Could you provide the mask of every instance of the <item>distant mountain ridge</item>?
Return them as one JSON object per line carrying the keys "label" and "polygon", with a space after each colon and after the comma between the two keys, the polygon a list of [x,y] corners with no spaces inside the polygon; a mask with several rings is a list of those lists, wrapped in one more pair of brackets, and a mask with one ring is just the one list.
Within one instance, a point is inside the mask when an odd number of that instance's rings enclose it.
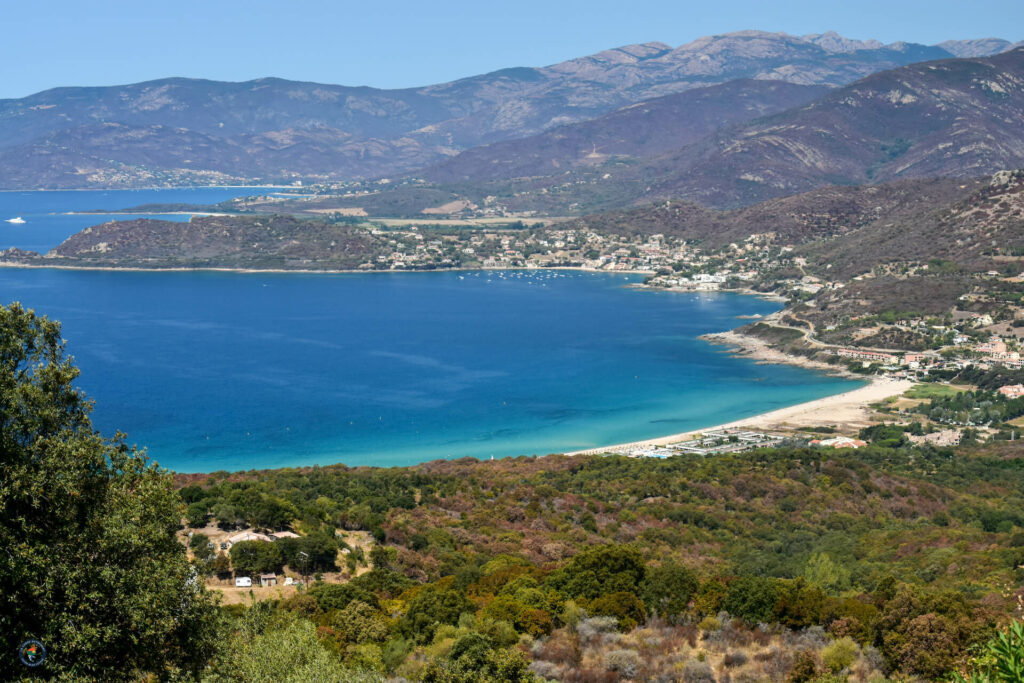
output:
{"label": "distant mountain ridge", "polygon": [[827,93],[830,89],[825,86],[798,85],[781,81],[738,79],[723,84],[697,88],[633,104],[588,121],[558,126],[537,135],[475,147],[426,170],[422,176],[434,182],[476,181],[559,174],[574,168],[596,166],[612,157],[650,157],[691,144],[725,126],[738,124],[805,104]]}
{"label": "distant mountain ridge", "polygon": [[[508,157],[526,157],[531,139],[475,148],[426,171],[426,178],[461,184],[451,186],[470,196],[499,195],[512,212],[541,208],[556,215],[574,210],[597,211],[660,199],[684,199],[719,208],[742,206],[829,185],[861,185],[899,179],[939,177],[971,178],[1024,166],[1024,50],[1023,46],[991,57],[922,62],[877,73],[804,104],[745,123],[719,128],[700,140],[658,156],[620,160],[612,158],[591,166],[577,165],[571,175],[552,173],[545,177],[516,178],[501,174]],[[616,115],[609,115],[568,128],[588,130]],[[556,136],[562,129],[553,129],[540,138]],[[550,156],[558,153],[557,145],[548,144]],[[518,150],[503,156],[506,149]]]}
{"label": "distant mountain ridge", "polygon": [[878,73],[832,92],[814,102],[731,131],[724,131],[634,173],[662,178],[652,190],[655,194],[686,197],[715,206],[735,205],[799,192],[827,184],[858,184],[908,178],[941,177],[970,178],[1024,165],[1024,47],[990,57],[926,62]]}
{"label": "distant mountain ridge", "polygon": [[846,39],[833,33],[800,38],[784,34],[744,31],[702,38],[675,48],[658,42],[628,46],[541,68],[514,68],[421,88],[390,90],[264,79],[238,84],[176,78],[131,85],[97,88],[58,88],[15,100],[0,100],[0,188],[129,186],[255,180],[270,182],[364,178],[401,173],[432,164],[478,145],[535,134],[556,126],[590,119],[629,104],[740,78],[837,87],[884,69],[961,52],[999,49],[1005,41],[953,41],[945,47]]}

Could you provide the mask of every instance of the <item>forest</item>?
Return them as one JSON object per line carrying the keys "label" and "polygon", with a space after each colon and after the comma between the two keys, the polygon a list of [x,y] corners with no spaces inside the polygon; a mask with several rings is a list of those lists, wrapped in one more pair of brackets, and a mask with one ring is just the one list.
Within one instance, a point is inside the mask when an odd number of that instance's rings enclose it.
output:
{"label": "forest", "polygon": [[[73,387],[78,370],[64,351],[59,325],[16,306],[0,308],[0,508],[0,645],[10,653],[31,638],[50,652],[42,668],[8,670],[17,680],[334,681],[786,681],[1021,680],[1024,541],[1024,452],[1015,441],[952,449],[913,447],[881,430],[869,447],[843,451],[794,446],[734,454],[645,459],[606,455],[437,461],[406,468],[317,467],[194,475],[167,473],[117,435],[106,439],[92,429],[89,400]],[[219,575],[252,575],[266,571],[301,575],[299,586],[266,599],[230,604],[207,585]],[[241,540],[224,553],[203,542],[200,529],[222,528],[281,534],[278,540]],[[353,533],[369,539],[364,548],[345,541]]]}
{"label": "forest", "polygon": [[[439,680],[437,671],[462,667],[456,644],[470,637],[488,657],[523,657],[534,673],[553,680],[723,680],[812,680],[842,674],[863,678],[907,675],[943,681],[1017,609],[1024,561],[1024,462],[1015,443],[961,450],[907,447],[878,429],[877,446],[847,451],[789,448],[697,458],[635,459],[613,456],[518,458],[489,462],[465,460],[394,469],[332,467],[178,476],[179,492],[197,526],[208,516],[221,525],[272,529],[274,523],[303,531],[305,541],[326,544],[340,528],[368,530],[377,542],[368,559],[372,569],[341,584],[315,583],[302,594],[276,602],[278,614],[298,614],[315,624],[322,640],[345,664],[414,680]],[[288,544],[264,569],[280,569],[288,563]],[[336,569],[329,552],[322,552],[318,572]],[[353,611],[375,626],[348,624]],[[345,552],[351,571],[356,555]]]}

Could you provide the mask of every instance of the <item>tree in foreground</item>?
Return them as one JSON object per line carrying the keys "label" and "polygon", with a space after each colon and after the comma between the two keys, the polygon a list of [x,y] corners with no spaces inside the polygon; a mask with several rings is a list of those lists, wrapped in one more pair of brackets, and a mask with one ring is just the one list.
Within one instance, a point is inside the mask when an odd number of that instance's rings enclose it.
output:
{"label": "tree in foreground", "polygon": [[14,304],[0,308],[0,586],[0,650],[13,654],[26,639],[39,639],[49,652],[42,673],[57,679],[135,680],[145,673],[196,675],[211,654],[217,623],[214,602],[196,577],[175,534],[184,510],[167,473],[149,462],[145,455],[126,445],[122,434],[106,440],[93,430],[89,415],[92,404],[72,385],[79,372],[65,352],[59,324]]}
{"label": "tree in foreground", "polygon": [[266,604],[261,603],[244,616],[220,655],[215,658],[202,676],[202,683],[301,683],[314,682],[335,683],[378,683],[384,679],[379,674],[354,670],[343,665],[325,648],[317,636],[316,626],[308,620],[283,616],[274,616]]}

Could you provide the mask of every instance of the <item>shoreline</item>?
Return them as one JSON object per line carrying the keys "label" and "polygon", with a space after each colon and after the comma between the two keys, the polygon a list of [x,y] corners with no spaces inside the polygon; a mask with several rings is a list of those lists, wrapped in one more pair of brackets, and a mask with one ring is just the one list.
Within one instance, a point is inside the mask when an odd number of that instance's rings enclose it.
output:
{"label": "shoreline", "polygon": [[294,189],[294,186],[282,185],[251,185],[242,184],[238,185],[197,185],[191,186],[167,185],[132,187],[115,187],[97,188],[93,187],[75,188],[46,188],[24,189],[0,189],[0,193],[57,192],[105,192],[138,191],[169,190],[233,189]]}
{"label": "shoreline", "polygon": [[735,330],[701,335],[699,338],[711,344],[728,347],[732,355],[752,358],[759,364],[785,364],[823,372],[835,376],[853,379],[867,379],[867,377],[850,372],[844,368],[798,355],[786,353],[772,347],[762,339],[752,336],[743,334]]}
{"label": "shoreline", "polygon": [[[776,350],[761,339],[730,330],[702,335],[700,339],[710,344],[724,346],[731,355],[747,357],[760,364],[786,364],[837,376],[867,380],[868,384],[842,393],[760,413],[749,417],[679,433],[573,451],[564,451],[564,455],[583,455],[622,452],[686,440],[704,432],[739,427],[762,429],[820,426],[863,422],[867,416],[868,406],[892,396],[901,394],[914,385],[913,381],[874,377],[866,378],[825,363]],[[92,266],[49,264],[31,264],[2,262],[0,268],[146,272],[220,272],[246,274],[325,274],[483,272],[560,270],[599,273],[614,275],[644,275],[648,271],[612,271],[576,266],[555,266],[544,268],[441,268],[426,270],[257,269],[205,267],[152,268],[137,266]],[[713,292],[747,295],[779,302],[781,298],[760,292],[729,289]],[[672,291],[634,285],[630,288],[652,291]]]}
{"label": "shoreline", "polygon": [[138,212],[128,211],[70,211],[58,215],[73,216],[123,216],[127,215],[142,216],[188,215],[190,216],[217,217],[223,217],[241,215],[233,213],[201,211],[167,211],[163,212],[143,211]]}
{"label": "shoreline", "polygon": [[629,451],[687,440],[706,432],[742,427],[764,430],[861,424],[867,421],[870,405],[902,394],[917,383],[910,380],[900,380],[877,376],[865,377],[825,363],[800,356],[788,354],[773,348],[761,339],[730,330],[725,332],[704,334],[698,337],[711,344],[726,346],[731,355],[752,358],[757,364],[786,364],[851,379],[867,381],[866,385],[834,395],[771,410],[748,417],[684,432],[652,438],[569,452],[564,455],[585,455]]}
{"label": "shoreline", "polygon": [[153,267],[131,266],[106,266],[22,263],[0,261],[0,268],[46,269],[87,271],[164,272],[215,272],[249,274],[280,274],[284,273],[317,274],[427,273],[450,272],[476,272],[493,273],[514,271],[518,272],[561,271],[572,271],[618,275],[649,275],[652,271],[635,270],[625,271],[595,269],[582,266],[551,266],[531,268],[525,267],[491,268],[447,268],[390,270],[330,269],[302,269],[282,268],[254,269],[219,267]]}
{"label": "shoreline", "polygon": [[917,383],[910,380],[898,380],[874,377],[867,385],[845,392],[770,411],[733,421],[651,439],[617,444],[564,453],[571,456],[621,452],[651,447],[687,440],[705,432],[742,427],[764,430],[820,426],[831,426],[863,420],[869,410],[869,406],[890,397],[902,394]]}

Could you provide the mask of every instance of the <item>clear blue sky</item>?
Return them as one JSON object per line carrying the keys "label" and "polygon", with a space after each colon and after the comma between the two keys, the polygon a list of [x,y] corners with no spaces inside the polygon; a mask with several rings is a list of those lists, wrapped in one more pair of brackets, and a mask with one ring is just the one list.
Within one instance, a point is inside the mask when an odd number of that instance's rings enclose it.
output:
{"label": "clear blue sky", "polygon": [[267,76],[350,85],[405,87],[440,82],[511,66],[540,66],[626,44],[656,40],[676,46],[704,35],[747,29],[782,31],[797,35],[833,29],[848,37],[933,43],[952,38],[1002,37],[1015,42],[1024,38],[1024,0],[638,0],[365,0],[356,3],[349,0],[40,0],[36,2],[3,1],[0,7],[0,97],[19,97],[55,86],[121,84],[174,75],[238,81]]}

